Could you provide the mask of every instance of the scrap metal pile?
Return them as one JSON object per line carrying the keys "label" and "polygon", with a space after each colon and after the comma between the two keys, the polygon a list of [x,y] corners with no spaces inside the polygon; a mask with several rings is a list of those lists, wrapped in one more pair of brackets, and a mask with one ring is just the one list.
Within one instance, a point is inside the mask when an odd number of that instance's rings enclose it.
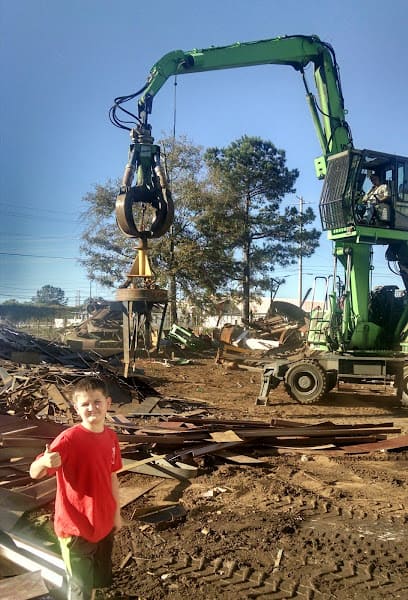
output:
{"label": "scrap metal pile", "polygon": [[[339,425],[329,422],[306,425],[296,422],[274,419],[270,422],[237,420],[225,420],[202,416],[177,415],[163,416],[153,424],[146,424],[146,420],[129,411],[127,415],[110,413],[108,425],[116,430],[119,438],[124,465],[122,470],[184,481],[196,477],[200,469],[202,457],[210,455],[213,459],[244,465],[261,465],[266,461],[257,457],[287,453],[300,453],[353,454],[388,449],[404,448],[408,446],[408,435],[388,438],[388,434],[397,435],[401,431],[390,423],[372,424]],[[49,503],[55,495],[55,477],[47,478],[36,483],[31,480],[28,472],[30,463],[66,426],[49,420],[23,419],[8,415],[0,415],[0,501],[2,508],[0,515],[0,530],[10,532],[24,513]],[[157,415],[156,405],[150,401],[151,407]]]}
{"label": "scrap metal pile", "polygon": [[305,337],[307,333],[309,320],[308,315],[304,310],[290,303],[282,301],[273,301],[265,317],[252,321],[247,328],[236,325],[227,324],[221,329],[217,358],[217,362],[221,363],[226,361],[233,362],[241,366],[249,366],[260,367],[271,357],[295,355],[303,350],[305,346]]}
{"label": "scrap metal pile", "polygon": [[79,353],[74,351],[65,345],[52,341],[39,338],[17,330],[10,326],[0,323],[0,359],[11,361],[16,363],[35,364],[45,363],[50,364],[58,364],[82,367],[88,366],[101,356],[91,352]]}
{"label": "scrap metal pile", "polygon": [[[117,431],[123,459],[123,472],[154,476],[152,484],[143,488],[137,485],[122,485],[120,501],[123,508],[157,485],[157,478],[170,478],[184,483],[206,472],[209,465],[214,468],[225,462],[257,468],[267,465],[268,456],[286,453],[342,455],[404,448],[408,447],[408,436],[398,436],[400,430],[391,423],[343,425],[326,422],[312,425],[276,419],[270,421],[218,419],[210,416],[211,408],[203,402],[160,396],[143,376],[126,379],[116,374],[104,360],[89,365],[82,362],[83,368],[64,364],[66,355],[62,353],[63,363],[43,363],[39,365],[29,365],[2,360],[0,370],[0,490],[0,555],[33,572],[9,577],[9,581],[0,580],[0,595],[9,586],[23,586],[26,599],[45,593],[44,579],[49,586],[63,587],[64,570],[55,546],[47,545],[37,530],[35,544],[28,545],[26,533],[27,522],[42,510],[47,513],[43,518],[50,521],[55,490],[55,476],[34,483],[29,476],[29,467],[32,461],[58,433],[77,420],[70,401],[70,391],[75,380],[90,372],[99,374],[106,379],[115,400],[106,423]],[[168,502],[158,506],[137,506],[132,513],[132,519],[152,525],[173,523],[186,516],[186,509],[181,502]],[[54,346],[52,352],[54,361],[56,356]]]}
{"label": "scrap metal pile", "polygon": [[94,302],[94,304],[88,306],[89,317],[83,321],[79,325],[67,328],[62,335],[62,341],[72,349],[78,351],[88,350],[92,349],[104,356],[111,356],[122,352],[122,306],[121,302]]}

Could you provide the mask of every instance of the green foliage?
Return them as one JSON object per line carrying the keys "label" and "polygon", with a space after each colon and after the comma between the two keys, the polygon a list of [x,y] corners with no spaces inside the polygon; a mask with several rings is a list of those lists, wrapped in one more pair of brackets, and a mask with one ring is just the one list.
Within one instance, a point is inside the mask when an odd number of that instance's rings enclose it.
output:
{"label": "green foliage", "polygon": [[123,236],[116,223],[114,210],[116,198],[119,188],[119,183],[108,180],[105,185],[97,184],[92,191],[87,193],[83,198],[86,208],[81,215],[81,219],[85,226],[82,235],[82,242],[80,246],[81,256],[80,263],[86,268],[89,279],[96,281],[107,287],[117,285],[123,281],[124,275],[129,269],[135,254],[135,241]]}
{"label": "green foliage", "polygon": [[46,321],[54,319],[56,317],[62,317],[67,315],[68,308],[63,306],[49,306],[26,303],[17,303],[13,304],[7,301],[0,305],[0,317],[12,323],[17,323],[33,321]]}
{"label": "green foliage", "polygon": [[294,184],[298,176],[297,169],[289,170],[286,166],[285,152],[276,148],[271,142],[255,137],[244,136],[224,148],[209,148],[205,154],[205,158],[209,171],[211,184],[214,191],[214,203],[202,216],[202,228],[210,230],[220,224],[218,231],[235,257],[235,279],[241,288],[244,305],[243,319],[248,321],[250,293],[269,289],[270,275],[279,266],[286,266],[295,262],[301,251],[302,256],[310,256],[317,246],[320,233],[315,229],[308,230],[306,226],[313,222],[315,215],[309,207],[301,216],[295,206],[286,207],[282,210],[280,205],[286,194],[295,192]]}
{"label": "green foliage", "polygon": [[44,285],[41,289],[36,291],[36,296],[32,297],[32,301],[37,304],[54,305],[64,305],[67,303],[67,299],[65,297],[65,292],[61,288],[52,286],[53,285]]}

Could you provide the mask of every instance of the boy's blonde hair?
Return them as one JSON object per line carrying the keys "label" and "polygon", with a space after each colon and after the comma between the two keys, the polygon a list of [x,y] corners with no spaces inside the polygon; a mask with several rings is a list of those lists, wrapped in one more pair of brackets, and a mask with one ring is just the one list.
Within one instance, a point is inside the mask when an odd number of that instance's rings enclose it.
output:
{"label": "boy's blonde hair", "polygon": [[77,397],[80,393],[96,390],[100,390],[104,397],[107,398],[109,397],[109,392],[107,384],[104,380],[98,377],[94,376],[88,376],[80,379],[74,386],[72,395],[72,399],[73,403],[76,403]]}

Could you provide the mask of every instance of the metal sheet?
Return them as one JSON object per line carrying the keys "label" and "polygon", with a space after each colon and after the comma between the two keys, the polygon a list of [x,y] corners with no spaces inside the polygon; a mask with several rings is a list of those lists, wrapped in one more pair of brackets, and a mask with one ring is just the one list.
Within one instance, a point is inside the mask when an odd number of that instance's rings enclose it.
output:
{"label": "metal sheet", "polygon": [[3,600],[29,600],[48,594],[48,590],[45,584],[40,571],[35,571],[5,579],[0,581],[0,598]]}

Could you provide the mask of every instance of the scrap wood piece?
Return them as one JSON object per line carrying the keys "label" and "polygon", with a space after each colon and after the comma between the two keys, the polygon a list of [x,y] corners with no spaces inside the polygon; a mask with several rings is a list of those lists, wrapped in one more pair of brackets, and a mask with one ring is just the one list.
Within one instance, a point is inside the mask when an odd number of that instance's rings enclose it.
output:
{"label": "scrap wood piece", "polygon": [[279,570],[279,568],[282,558],[284,550],[279,548],[272,572],[275,573]]}
{"label": "scrap wood piece", "polygon": [[125,557],[122,560],[119,565],[119,570],[122,570],[127,564],[131,559],[133,555],[132,551],[129,551]]}
{"label": "scrap wood piece", "polygon": [[239,433],[242,438],[247,439],[267,437],[273,437],[277,438],[284,437],[329,437],[334,435],[341,436],[347,436],[372,435],[384,433],[400,433],[402,429],[395,427],[369,427],[355,428],[342,426],[338,426],[334,428],[327,428],[311,427],[278,428],[270,427],[271,428],[248,429],[239,429]]}
{"label": "scrap wood piece", "polygon": [[135,431],[135,430],[139,433],[149,433],[170,434],[175,434],[174,428],[167,428],[167,431],[162,425],[158,426],[143,426],[128,419],[126,415],[120,414],[116,414],[114,415],[109,415],[109,425],[112,427],[123,427],[123,428]]}
{"label": "scrap wood piece", "polygon": [[25,436],[25,432],[31,430],[29,434],[33,437],[49,437],[54,438],[61,432],[66,429],[66,426],[50,421],[45,422],[37,419],[20,419],[22,418],[8,415],[0,415],[0,431],[3,436],[12,436],[18,434],[18,437]]}
{"label": "scrap wood piece", "polygon": [[17,424],[15,427],[12,425],[4,423],[2,419],[4,416],[3,414],[0,418],[0,432],[2,436],[6,436],[18,433],[21,435],[24,431],[32,430],[31,431],[36,429],[36,425],[25,425],[25,421],[23,422],[20,418],[21,426],[20,428]]}
{"label": "scrap wood piece", "polygon": [[2,390],[0,391],[3,391],[7,389],[11,386],[12,386],[13,382],[14,379],[12,375],[10,375],[6,369],[2,367],[0,367],[0,376],[3,386]]}
{"label": "scrap wood piece", "polygon": [[193,409],[191,410],[189,409],[179,413],[176,415],[182,417],[187,416],[198,416],[206,414],[208,414],[208,408],[202,408],[200,409]]}
{"label": "scrap wood piece", "polygon": [[173,428],[169,428],[158,426],[139,426],[139,432],[149,434],[149,433],[156,434],[161,434],[173,436],[182,436],[188,439],[199,439],[206,436],[208,432],[207,428],[200,427],[188,428],[184,428],[180,431],[178,431]]}
{"label": "scrap wood piece", "polygon": [[153,446],[151,445],[166,447],[174,446],[178,447],[187,444],[195,444],[206,439],[207,435],[203,434],[193,438],[186,438],[186,436],[176,432],[172,435],[169,434],[157,435],[142,433],[133,434],[118,434],[119,441],[135,444]]}
{"label": "scrap wood piece", "polygon": [[157,423],[157,427],[161,429],[177,430],[184,431],[191,429],[197,429],[197,424],[184,420],[180,420],[175,417],[171,419]]}
{"label": "scrap wood piece", "polygon": [[337,456],[345,453],[333,444],[325,444],[323,445],[305,448],[303,447],[295,447],[281,446],[272,448],[273,455],[295,455],[299,454],[304,455],[312,455],[317,453],[327,456],[335,455]]}
{"label": "scrap wood piece", "polygon": [[237,433],[232,430],[225,430],[227,431],[223,431],[211,432],[210,435],[211,439],[217,442],[226,442],[243,441],[243,439],[237,435]]}
{"label": "scrap wood piece", "polygon": [[15,473],[14,475],[10,475],[4,479],[4,476],[0,482],[0,488],[14,489],[18,491],[20,488],[29,484],[32,483],[32,478],[28,475],[19,474]]}
{"label": "scrap wood piece", "polygon": [[241,445],[245,445],[245,443],[242,439],[238,441],[228,442],[215,442],[206,444],[202,446],[196,446],[185,449],[171,455],[167,455],[168,459],[173,461],[177,459],[185,459],[190,456],[194,458],[213,453],[223,449],[235,447]]}
{"label": "scrap wood piece", "polygon": [[165,522],[172,522],[184,518],[186,514],[185,508],[180,504],[172,502],[162,503],[156,506],[145,507],[135,510],[131,517],[147,523],[158,524]]}
{"label": "scrap wood piece", "polygon": [[21,489],[19,491],[25,494],[28,498],[32,498],[41,503],[40,505],[44,505],[54,499],[56,491],[56,478],[53,476],[35,482],[31,482],[31,485]]}
{"label": "scrap wood piece", "polygon": [[162,480],[154,483],[146,487],[142,488],[139,486],[121,486],[119,490],[120,507],[122,508],[132,502],[151,491],[163,482]]}
{"label": "scrap wood piece", "polygon": [[282,437],[277,440],[271,439],[271,444],[267,445],[273,445],[280,448],[305,449],[315,450],[320,448],[333,447],[341,447],[344,445],[355,444],[356,440],[365,443],[378,441],[380,439],[385,439],[383,435],[381,435],[350,437],[330,436],[326,438],[306,438],[302,437],[288,438]]}
{"label": "scrap wood piece", "polygon": [[265,464],[266,461],[261,460],[257,458],[241,454],[237,454],[227,449],[222,450],[218,450],[213,453],[221,457],[230,462],[245,465],[250,465]]}
{"label": "scrap wood piece", "polygon": [[403,449],[408,447],[408,435],[402,435],[394,438],[373,442],[363,443],[342,447],[342,449],[346,454],[363,453],[367,453],[384,450],[396,450]]}
{"label": "scrap wood piece", "polygon": [[3,600],[29,600],[43,596],[48,595],[48,589],[45,584],[40,571],[35,571],[0,580],[0,597]]}
{"label": "scrap wood piece", "polygon": [[[269,427],[270,423],[268,422],[252,420],[245,420],[223,419],[204,417],[197,418],[193,415],[175,415],[168,418],[166,422],[170,427],[172,422],[177,422],[196,425],[212,425],[222,427],[228,427],[228,428],[241,426],[252,427]],[[302,426],[302,423],[297,423],[296,426]],[[284,422],[286,426],[290,422]]]}
{"label": "scrap wood piece", "polygon": [[144,459],[136,460],[131,460],[124,458],[122,458],[122,463],[123,465],[121,469],[116,472],[120,473],[124,471],[130,471],[134,469],[134,468],[161,458],[165,458],[165,455],[153,455]]}
{"label": "scrap wood piece", "polygon": [[163,458],[151,462],[147,462],[131,469],[133,472],[166,478],[172,478],[177,479],[180,481],[186,481],[197,476],[198,472],[198,467],[177,461],[171,462]]}
{"label": "scrap wood piece", "polygon": [[363,423],[341,424],[336,424],[331,421],[324,421],[316,424],[304,424],[299,423],[296,425],[301,427],[316,428],[323,428],[335,430],[340,428],[357,429],[369,429],[374,427],[377,428],[384,428],[393,427],[393,422],[375,423],[376,424],[368,423]]}
{"label": "scrap wood piece", "polygon": [[148,414],[152,412],[153,410],[157,405],[160,399],[160,397],[156,396],[158,397],[147,397],[140,403],[136,409],[132,408],[132,412],[129,414],[135,415]]}
{"label": "scrap wood piece", "polygon": [[[43,438],[23,437],[11,436],[5,436],[2,434],[0,434],[0,447],[29,447],[33,448],[44,449],[45,443],[48,441]],[[49,439],[50,441],[54,438],[50,437]]]}
{"label": "scrap wood piece", "polygon": [[[34,447],[14,446],[12,447],[0,447],[0,463],[8,462],[12,459],[23,458],[29,458],[34,459],[39,453],[39,446]],[[44,447],[44,445],[41,446]]]}
{"label": "scrap wood piece", "polygon": [[37,508],[42,505],[38,501],[22,493],[1,488],[0,491],[0,529],[4,531],[10,531],[15,525],[24,512]]}
{"label": "scrap wood piece", "polygon": [[48,395],[56,406],[60,409],[66,411],[71,411],[71,404],[63,392],[53,383],[48,383],[46,387]]}

